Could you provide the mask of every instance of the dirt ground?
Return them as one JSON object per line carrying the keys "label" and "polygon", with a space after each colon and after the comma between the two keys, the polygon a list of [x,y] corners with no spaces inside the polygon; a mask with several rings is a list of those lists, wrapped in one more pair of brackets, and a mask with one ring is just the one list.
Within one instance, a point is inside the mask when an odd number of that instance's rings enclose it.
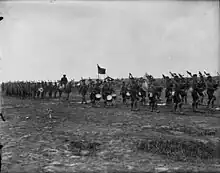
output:
{"label": "dirt ground", "polygon": [[[22,100],[14,98],[4,97],[4,114],[7,122],[0,122],[0,126],[1,142],[4,146],[2,153],[2,172],[7,173],[17,172],[30,173],[47,173],[52,172],[56,173],[75,172],[157,172],[165,171],[163,172],[197,172],[201,171],[210,172],[220,172],[220,160],[215,158],[207,160],[196,159],[192,160],[176,160],[166,156],[157,153],[141,151],[137,149],[137,142],[142,139],[168,135],[181,138],[185,140],[191,139],[206,143],[207,141],[215,144],[220,140],[217,132],[220,127],[220,112],[192,113],[188,107],[184,115],[173,114],[169,109],[163,106],[159,107],[161,113],[150,112],[148,106],[142,107],[140,111],[131,112],[129,108],[120,104],[115,107],[103,108],[103,106],[99,107],[91,107],[91,104],[85,105],[79,104],[80,100],[79,96],[73,96],[69,102],[65,101],[61,102],[57,100]],[[206,129],[215,131],[215,133],[200,135],[200,132]],[[183,127],[190,129],[200,129],[200,131],[192,130],[184,131],[179,130]],[[89,144],[94,147],[88,148]]]}

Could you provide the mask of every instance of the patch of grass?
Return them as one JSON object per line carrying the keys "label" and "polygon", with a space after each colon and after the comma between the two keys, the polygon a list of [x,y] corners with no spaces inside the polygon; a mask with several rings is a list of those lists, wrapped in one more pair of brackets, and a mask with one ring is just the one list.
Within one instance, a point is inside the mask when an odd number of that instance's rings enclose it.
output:
{"label": "patch of grass", "polygon": [[206,143],[201,142],[188,139],[171,137],[155,137],[149,139],[141,140],[136,144],[138,150],[146,151],[152,153],[163,155],[168,157],[177,161],[184,161],[197,159],[211,159],[215,158],[216,146],[210,142]]}

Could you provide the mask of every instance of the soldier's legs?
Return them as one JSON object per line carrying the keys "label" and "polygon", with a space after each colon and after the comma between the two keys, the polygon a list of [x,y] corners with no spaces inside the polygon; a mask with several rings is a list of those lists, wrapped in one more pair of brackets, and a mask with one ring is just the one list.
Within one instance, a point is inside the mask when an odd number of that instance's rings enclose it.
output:
{"label": "soldier's legs", "polygon": [[135,99],[131,98],[131,110],[133,110],[134,104],[134,100]]}

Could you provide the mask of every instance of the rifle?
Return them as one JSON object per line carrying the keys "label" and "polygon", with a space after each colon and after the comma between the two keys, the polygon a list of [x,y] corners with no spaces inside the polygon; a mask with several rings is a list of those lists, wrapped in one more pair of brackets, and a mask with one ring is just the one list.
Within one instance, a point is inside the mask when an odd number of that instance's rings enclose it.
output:
{"label": "rifle", "polygon": [[175,75],[171,72],[168,72],[170,73],[173,78],[174,76]]}
{"label": "rifle", "polygon": [[179,74],[178,74],[180,78],[184,79],[183,78],[185,77],[183,75]]}
{"label": "rifle", "polygon": [[129,79],[134,79],[134,78],[130,72],[129,75]]}
{"label": "rifle", "polygon": [[207,74],[205,70],[204,73],[206,76],[210,76],[210,74],[208,72]]}
{"label": "rifle", "polygon": [[187,70],[187,74],[191,75],[189,76],[192,77],[193,77],[192,73],[188,71]]}

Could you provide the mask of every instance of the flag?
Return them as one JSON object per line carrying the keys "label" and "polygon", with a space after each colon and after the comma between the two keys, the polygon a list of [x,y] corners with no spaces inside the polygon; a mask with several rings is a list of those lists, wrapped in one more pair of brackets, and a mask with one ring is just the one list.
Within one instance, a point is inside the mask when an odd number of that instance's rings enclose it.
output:
{"label": "flag", "polygon": [[103,80],[110,81],[114,81],[114,79],[108,76]]}
{"label": "flag", "polygon": [[98,74],[106,74],[106,69],[105,68],[101,68],[97,63],[98,70]]}

